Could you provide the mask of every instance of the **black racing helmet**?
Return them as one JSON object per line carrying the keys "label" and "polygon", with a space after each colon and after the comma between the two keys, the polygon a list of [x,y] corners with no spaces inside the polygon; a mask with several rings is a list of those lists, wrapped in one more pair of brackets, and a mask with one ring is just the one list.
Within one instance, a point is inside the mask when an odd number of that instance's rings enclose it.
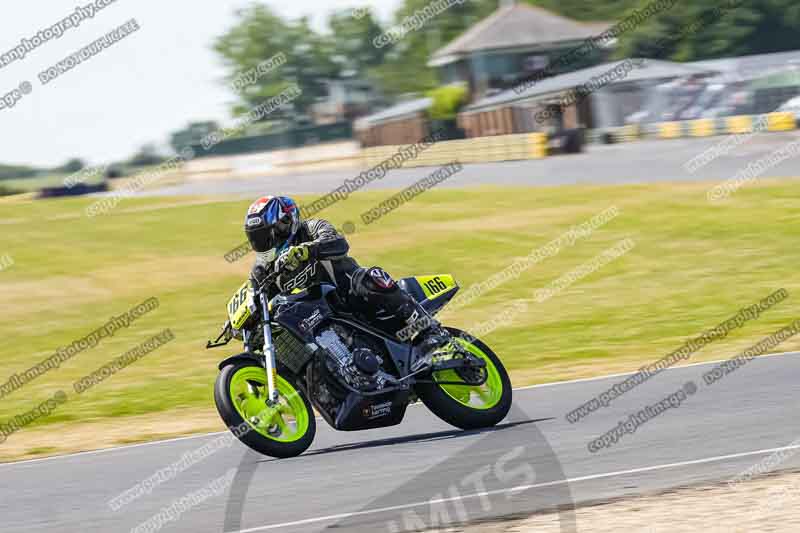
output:
{"label": "black racing helmet", "polygon": [[245,221],[245,232],[253,250],[259,253],[268,253],[267,261],[272,261],[285,249],[290,245],[300,226],[301,221],[299,209],[293,199],[283,196],[266,196],[258,199],[249,207]]}

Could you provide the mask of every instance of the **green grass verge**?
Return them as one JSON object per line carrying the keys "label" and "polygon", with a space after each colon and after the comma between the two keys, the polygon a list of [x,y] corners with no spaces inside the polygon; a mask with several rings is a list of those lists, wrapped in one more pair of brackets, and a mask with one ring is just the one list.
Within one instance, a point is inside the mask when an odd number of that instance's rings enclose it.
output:
{"label": "green grass verge", "polygon": [[[346,221],[356,222],[350,250],[362,265],[381,265],[397,277],[419,274],[453,273],[464,288],[477,283],[605,209],[617,205],[621,214],[603,227],[455,312],[447,323],[467,329],[507,309],[510,303],[527,302],[528,310],[489,334],[486,339],[502,357],[519,385],[636,368],[677,348],[683,342],[781,287],[788,289],[790,298],[726,338],[707,347],[691,360],[727,356],[796,318],[799,204],[795,179],[748,186],[723,203],[711,206],[704,197],[708,184],[669,184],[620,186],[449,190],[432,190],[368,227],[360,223],[358,215],[390,195],[387,191],[357,194],[323,212],[324,216],[340,226]],[[91,219],[83,216],[87,198],[0,204],[1,254],[9,254],[15,263],[0,273],[3,319],[0,325],[0,386],[12,373],[22,371],[148,297],[159,297],[161,308],[1,400],[0,422],[31,408],[63,388],[70,400],[36,425],[137,415],[183,408],[213,409],[212,388],[217,362],[231,350],[204,350],[204,344],[225,320],[225,302],[248,273],[251,257],[230,265],[222,255],[243,241],[241,224],[247,201],[160,198],[124,200],[111,214]],[[177,338],[79,397],[72,390],[72,383],[168,326]],[[542,304],[534,302],[532,293],[627,237],[636,243],[634,250],[581,279]]]}
{"label": "green grass verge", "polygon": [[35,192],[47,187],[56,187],[64,185],[64,180],[68,175],[55,174],[45,176],[25,178],[9,179],[0,180],[0,186],[5,187],[11,190],[19,192]]}

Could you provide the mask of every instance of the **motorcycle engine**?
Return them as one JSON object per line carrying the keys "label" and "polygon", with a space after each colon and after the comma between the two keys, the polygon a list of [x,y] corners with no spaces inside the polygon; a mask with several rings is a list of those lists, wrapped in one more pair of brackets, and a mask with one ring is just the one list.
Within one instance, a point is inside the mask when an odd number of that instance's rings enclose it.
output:
{"label": "motorcycle engine", "polygon": [[392,378],[382,370],[383,359],[376,352],[375,347],[371,346],[367,339],[348,328],[335,324],[321,331],[316,337],[317,344],[327,350],[325,361],[326,370],[335,377],[347,387],[364,392],[373,392],[382,389]]}

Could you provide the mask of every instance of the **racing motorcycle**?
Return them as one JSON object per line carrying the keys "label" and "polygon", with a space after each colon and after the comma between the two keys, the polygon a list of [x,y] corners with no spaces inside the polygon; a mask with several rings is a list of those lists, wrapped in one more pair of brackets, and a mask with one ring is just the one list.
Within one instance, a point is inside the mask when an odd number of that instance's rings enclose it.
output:
{"label": "racing motorcycle", "polygon": [[[507,372],[497,355],[484,343],[459,329],[447,328],[453,341],[431,354],[422,354],[402,329],[392,334],[347,308],[341,302],[334,286],[324,282],[269,298],[266,289],[279,273],[274,273],[260,284],[249,280],[240,286],[227,305],[228,319],[217,339],[207,343],[207,348],[223,347],[235,339],[243,341],[244,351],[221,361],[214,391],[215,404],[222,419],[241,442],[264,455],[280,458],[299,456],[312,444],[316,430],[314,408],[329,425],[338,430],[351,431],[393,426],[402,421],[408,405],[419,400],[441,419],[463,430],[494,426],[506,417],[512,402],[512,390]],[[459,287],[451,275],[407,277],[397,282],[432,317],[454,297]]]}

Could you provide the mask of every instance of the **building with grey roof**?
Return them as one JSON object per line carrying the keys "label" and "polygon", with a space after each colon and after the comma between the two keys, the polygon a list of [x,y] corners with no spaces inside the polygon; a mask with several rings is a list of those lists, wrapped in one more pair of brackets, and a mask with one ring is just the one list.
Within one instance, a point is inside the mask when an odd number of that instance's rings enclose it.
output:
{"label": "building with grey roof", "polygon": [[[466,83],[470,88],[472,94],[479,97],[491,90],[508,88],[550,66],[556,58],[581,45],[585,40],[598,35],[610,27],[610,23],[583,23],[572,20],[535,6],[504,1],[500,8],[488,17],[477,23],[431,56],[427,66],[438,69],[440,80],[443,84]],[[607,55],[607,51],[595,49],[591,53],[568,65],[560,66],[552,73],[578,69],[603,61]]]}
{"label": "building with grey roof", "polygon": [[649,59],[627,59],[602,64],[549,78],[482,98],[465,107],[459,115],[459,125],[467,131],[468,136],[520,133],[529,131],[558,130],[576,128],[605,128],[623,125],[625,117],[638,110],[649,87],[677,78],[704,77],[718,73],[710,68]]}

